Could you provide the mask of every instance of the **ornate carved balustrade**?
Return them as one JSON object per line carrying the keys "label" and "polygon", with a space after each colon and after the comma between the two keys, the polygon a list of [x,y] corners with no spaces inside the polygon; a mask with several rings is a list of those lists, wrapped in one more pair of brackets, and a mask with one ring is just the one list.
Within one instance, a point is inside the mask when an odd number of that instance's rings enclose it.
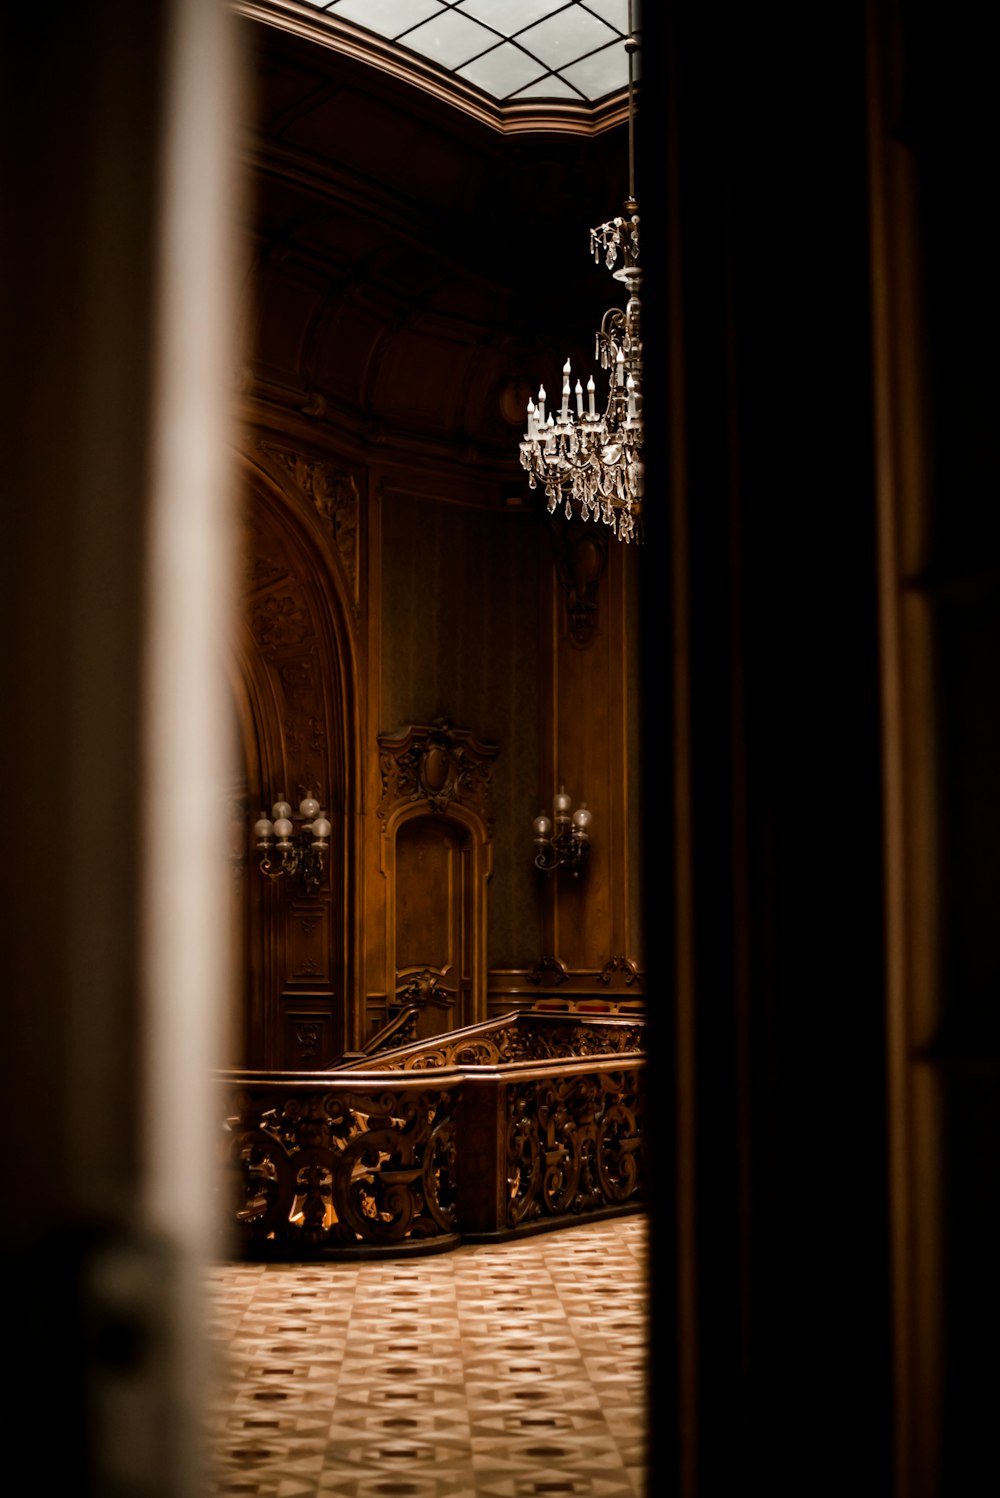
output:
{"label": "ornate carved balustrade", "polygon": [[522,1012],[382,1054],[349,1060],[324,1073],[223,1073],[224,1130],[221,1151],[239,1245],[248,1256],[329,1257],[439,1251],[465,1240],[499,1239],[638,1208],[642,1204],[644,1075],[642,1024],[633,1018],[593,1020]]}
{"label": "ornate carved balustrade", "polygon": [[543,1064],[523,1063],[465,1074],[459,1119],[460,1139],[456,1162],[461,1231],[466,1238],[504,1238],[529,1229],[563,1226],[595,1214],[606,1215],[641,1204],[642,1164],[643,1061],[596,1057]]}
{"label": "ornate carved balustrade", "polygon": [[385,1074],[347,1080],[328,1073],[247,1073],[225,1076],[223,1165],[239,1244],[246,1250],[289,1256],[443,1247],[457,1243],[455,1224],[455,1110],[461,1073],[448,1073],[415,1081]]}

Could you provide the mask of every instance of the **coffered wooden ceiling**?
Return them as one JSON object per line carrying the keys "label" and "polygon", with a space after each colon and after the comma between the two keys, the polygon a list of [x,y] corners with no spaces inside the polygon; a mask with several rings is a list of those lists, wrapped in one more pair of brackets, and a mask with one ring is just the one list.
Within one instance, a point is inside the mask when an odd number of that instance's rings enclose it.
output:
{"label": "coffered wooden ceiling", "polygon": [[353,444],[405,449],[412,457],[470,465],[508,485],[523,476],[516,455],[527,399],[541,381],[556,390],[567,354],[578,371],[593,369],[593,330],[620,289],[589,252],[589,228],[620,211],[627,188],[627,132],[624,124],[585,132],[540,128],[507,132],[364,56],[328,46],[297,28],[276,26],[240,9],[255,61],[251,134],[254,267],[250,278],[248,350],[253,387],[266,399],[309,412]]}

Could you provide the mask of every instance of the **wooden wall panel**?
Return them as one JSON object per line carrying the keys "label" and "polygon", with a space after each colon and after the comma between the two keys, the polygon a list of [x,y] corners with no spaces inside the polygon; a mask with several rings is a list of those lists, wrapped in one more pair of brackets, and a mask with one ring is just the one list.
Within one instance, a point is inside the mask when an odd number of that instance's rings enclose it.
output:
{"label": "wooden wall panel", "polygon": [[289,896],[285,907],[286,965],[285,981],[290,986],[328,984],[332,982],[330,900],[326,897],[315,900],[295,899]]}
{"label": "wooden wall panel", "polygon": [[495,869],[490,888],[489,966],[533,963],[540,951],[539,914],[529,827],[537,812],[541,636],[539,629],[538,581],[540,520],[537,513],[476,503],[479,494],[442,476],[427,492],[386,485],[382,493],[381,622],[384,638],[379,683],[380,716],[376,733],[446,715],[500,747],[492,777]]}
{"label": "wooden wall panel", "polygon": [[562,784],[577,806],[584,801],[593,815],[588,868],[578,879],[561,871],[541,877],[546,954],[555,957],[567,971],[561,985],[589,992],[627,983],[633,995],[642,991],[643,960],[636,923],[639,871],[638,824],[632,808],[639,795],[637,746],[632,738],[638,714],[628,690],[637,684],[638,638],[628,626],[636,620],[637,571],[635,551],[618,543],[604,526],[587,526],[557,516],[552,523],[552,562],[543,574],[548,651],[541,778],[546,788],[544,808],[551,814],[551,798]]}
{"label": "wooden wall panel", "polygon": [[315,1004],[306,1007],[301,994],[285,994],[283,999],[279,1023],[279,1068],[283,1070],[309,1070],[324,1067],[336,1053],[341,1016],[333,1010],[327,994],[321,994]]}
{"label": "wooden wall panel", "polygon": [[462,880],[461,860],[462,830],[446,819],[429,817],[407,822],[400,827],[396,843],[396,902],[395,947],[397,971],[429,964],[441,971],[459,972],[460,951]]}
{"label": "wooden wall panel", "polygon": [[315,794],[333,825],[323,884],[312,895],[286,875],[268,880],[259,869],[260,855],[251,847],[245,879],[247,950],[245,969],[246,999],[240,1059],[250,1066],[288,1068],[326,1064],[346,1048],[353,953],[352,869],[355,828],[350,790],[355,757],[350,748],[355,719],[352,633],[357,611],[357,488],[352,474],[339,474],[304,449],[295,450],[291,433],[279,441],[257,438],[258,463],[246,469],[241,615],[234,644],[234,690],[246,768],[246,815],[248,827],[280,797],[296,805],[306,793]]}
{"label": "wooden wall panel", "polygon": [[394,969],[394,993],[422,972],[430,973],[449,1008],[435,1011],[435,1031],[470,1024],[473,1019],[469,949],[472,944],[474,911],[471,905],[467,855],[468,833],[460,824],[434,814],[409,820],[399,827],[396,838],[394,905],[395,913]]}

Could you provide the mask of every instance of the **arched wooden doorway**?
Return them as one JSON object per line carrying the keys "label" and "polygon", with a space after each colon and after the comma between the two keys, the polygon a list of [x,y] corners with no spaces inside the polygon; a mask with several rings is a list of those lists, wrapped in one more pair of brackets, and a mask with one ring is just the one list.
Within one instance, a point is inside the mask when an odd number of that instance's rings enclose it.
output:
{"label": "arched wooden doorway", "polygon": [[497,747],[478,740],[470,730],[456,728],[446,718],[429,725],[413,725],[398,733],[378,736],[382,797],[376,812],[382,829],[381,871],[385,881],[385,946],[388,987],[385,1019],[408,1002],[420,1004],[416,1033],[421,1039],[486,1018],[486,888],[492,869],[492,820],[489,782]]}

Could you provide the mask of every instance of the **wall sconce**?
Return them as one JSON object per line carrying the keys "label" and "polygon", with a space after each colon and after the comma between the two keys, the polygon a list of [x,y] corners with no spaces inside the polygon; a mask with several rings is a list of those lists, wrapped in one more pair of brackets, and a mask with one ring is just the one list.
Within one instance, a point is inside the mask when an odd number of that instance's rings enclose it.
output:
{"label": "wall sconce", "polygon": [[[260,871],[272,880],[287,874],[307,895],[315,895],[321,885],[324,871],[324,855],[328,848],[331,826],[315,797],[308,795],[301,801],[297,813],[286,800],[280,799],[272,806],[270,819],[262,814],[253,827],[257,850],[265,855],[259,862]],[[270,856],[273,848],[280,856],[280,863],[273,862]]]}
{"label": "wall sconce", "polygon": [[544,872],[552,872],[561,867],[566,867],[575,878],[585,867],[589,844],[589,828],[593,816],[584,803],[573,813],[571,798],[561,786],[554,800],[554,815],[552,819],[542,812],[534,821],[535,865]]}

